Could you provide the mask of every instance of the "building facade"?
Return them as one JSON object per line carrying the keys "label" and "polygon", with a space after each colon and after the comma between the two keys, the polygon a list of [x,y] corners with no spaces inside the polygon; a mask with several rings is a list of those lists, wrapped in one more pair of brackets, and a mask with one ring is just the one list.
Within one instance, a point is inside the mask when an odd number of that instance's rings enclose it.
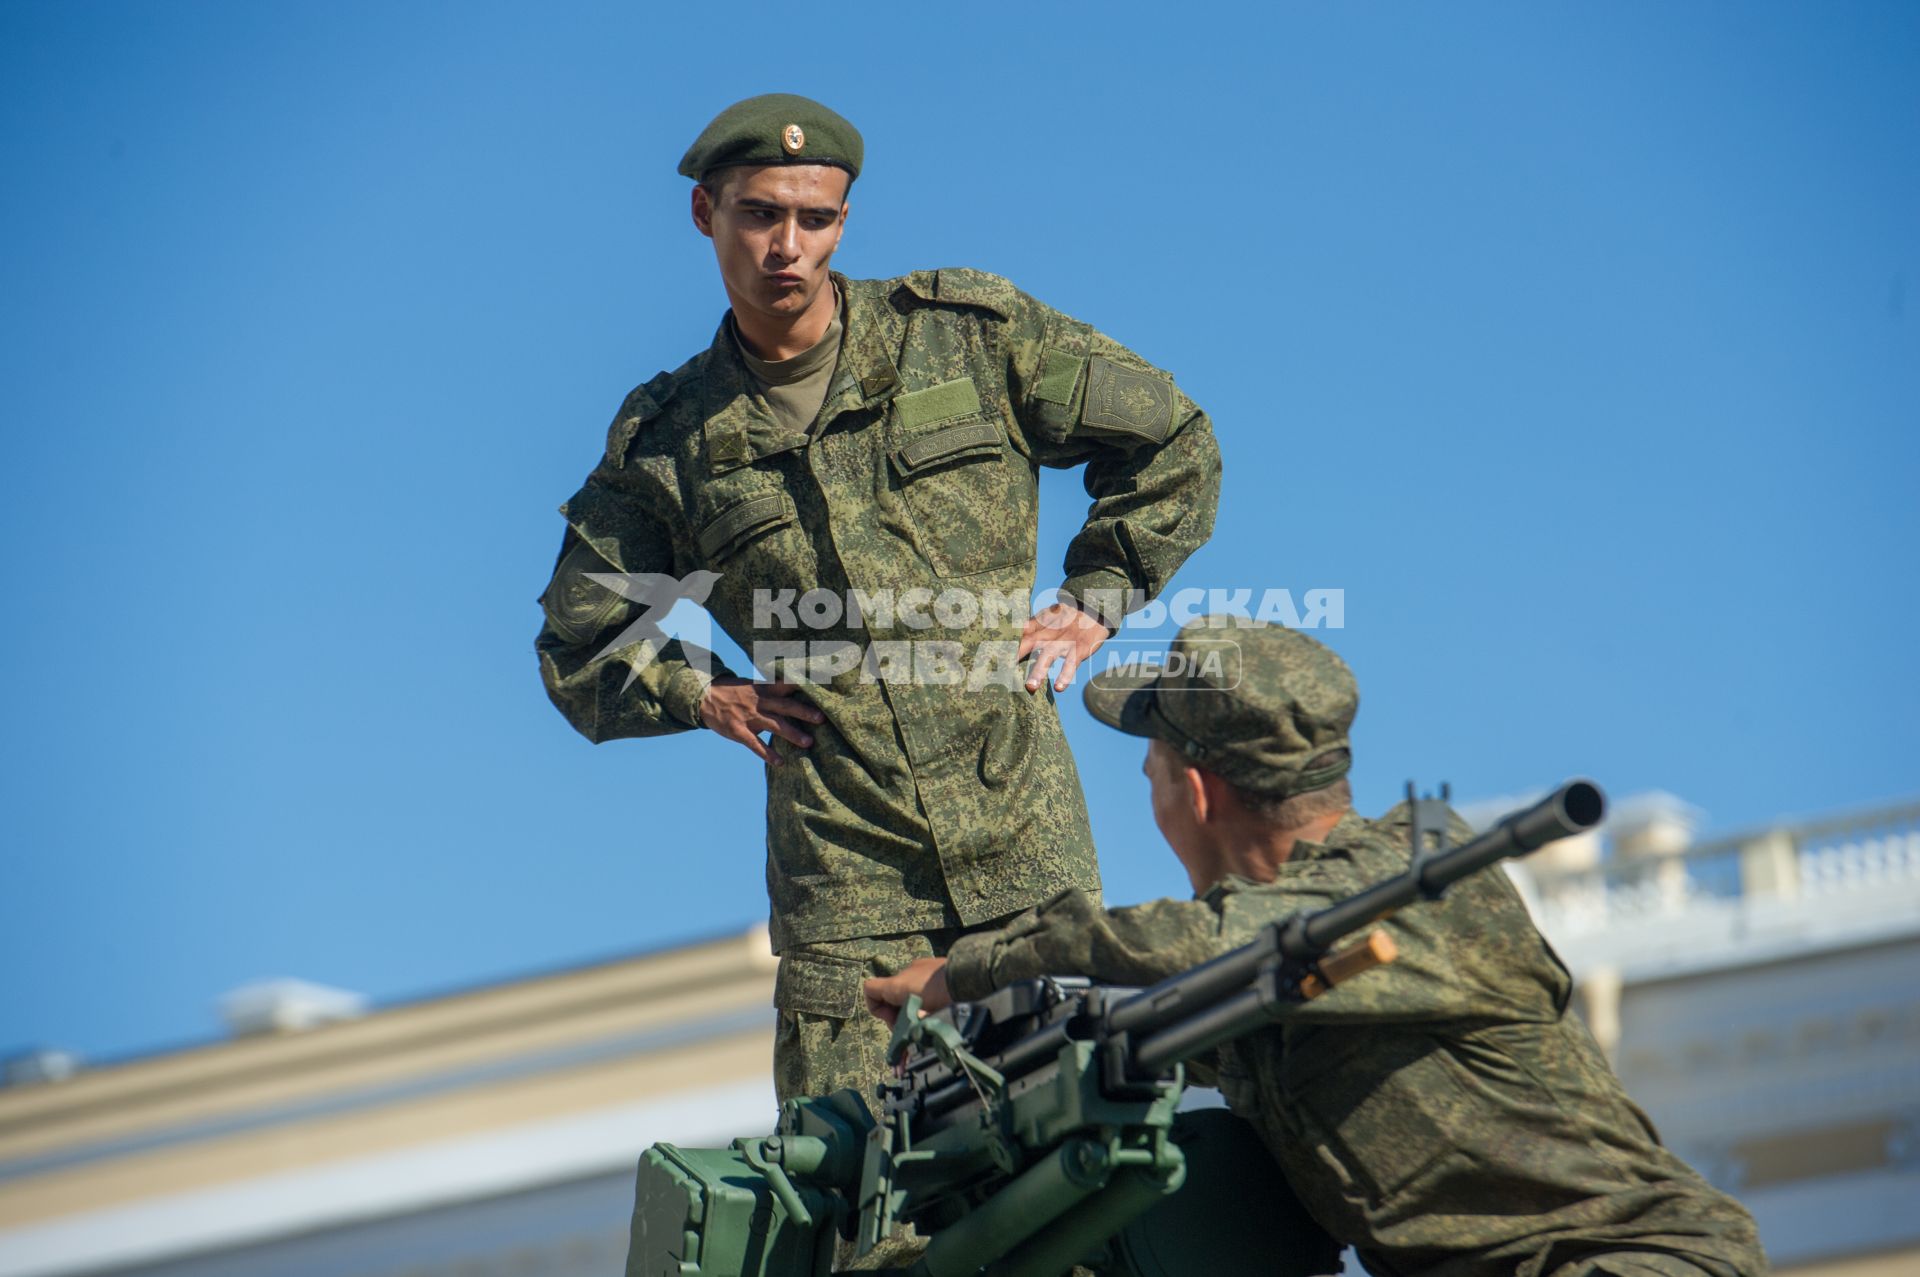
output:
{"label": "building facade", "polygon": [[1632,1093],[1676,1152],[1752,1209],[1777,1271],[1830,1274],[1920,1274],[1920,802],[1773,827],[1696,845],[1690,840],[1694,813],[1669,795],[1647,795],[1620,805],[1606,825],[1608,848],[1594,838],[1565,840],[1516,867],[1540,925],[1575,974],[1580,1008]]}
{"label": "building facade", "polygon": [[21,1277],[115,1273],[160,1277],[603,1277],[623,1267],[637,1151],[657,1139],[700,1145],[771,1127],[776,1112],[769,1068],[773,964],[763,929],[742,935],[385,1009],[312,1027],[273,1029],[275,1004],[248,1006],[247,1035],[195,1049],[0,1088],[0,1274]]}

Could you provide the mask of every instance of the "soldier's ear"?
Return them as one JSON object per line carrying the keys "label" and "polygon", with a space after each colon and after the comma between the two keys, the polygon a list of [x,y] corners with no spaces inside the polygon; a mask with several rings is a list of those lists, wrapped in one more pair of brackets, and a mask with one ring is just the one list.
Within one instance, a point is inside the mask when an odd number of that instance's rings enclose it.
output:
{"label": "soldier's ear", "polygon": [[708,238],[712,238],[713,232],[712,220],[714,208],[712,194],[704,184],[696,183],[691,190],[691,215],[696,228]]}
{"label": "soldier's ear", "polygon": [[1190,769],[1195,777],[1204,805],[1195,805],[1195,815],[1197,820],[1217,822],[1232,819],[1247,812],[1243,799],[1232,783],[1216,773],[1198,767]]}
{"label": "soldier's ear", "polygon": [[1220,787],[1225,783],[1211,773],[1186,763],[1181,769],[1180,784],[1196,824],[1204,824],[1220,813]]}

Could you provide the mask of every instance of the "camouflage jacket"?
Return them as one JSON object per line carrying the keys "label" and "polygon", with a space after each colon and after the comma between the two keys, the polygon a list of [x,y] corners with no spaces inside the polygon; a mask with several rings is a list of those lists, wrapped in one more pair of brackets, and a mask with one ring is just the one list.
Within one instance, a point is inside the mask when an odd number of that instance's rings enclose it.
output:
{"label": "camouflage jacket", "polygon": [[[1082,465],[1093,507],[1067,552],[1065,591],[1157,591],[1212,529],[1220,465],[1209,421],[1163,374],[1112,341],[986,273],[949,269],[882,281],[835,279],[844,303],[842,352],[820,415],[806,438],[779,437],[723,325],[711,348],[632,392],[613,421],[602,462],[562,509],[568,525],[537,646],[547,692],[577,729],[594,741],[688,730],[718,662],[675,641],[605,652],[633,606],[583,573],[718,573],[706,610],[759,665],[771,654],[785,663],[761,675],[797,680],[826,717],[809,751],[774,741],[786,764],[767,770],[768,881],[775,946],[975,924],[1036,904],[1065,887],[1099,888],[1084,800],[1050,693],[1027,694],[1012,660],[1035,583],[1037,467]],[[853,590],[869,600],[855,616],[844,605]],[[795,607],[812,590],[825,606]]]}
{"label": "camouflage jacket", "polygon": [[[1603,1250],[1652,1251],[1654,1272],[1680,1260],[1720,1277],[1752,1277],[1766,1266],[1750,1215],[1661,1146],[1648,1118],[1632,1103],[1581,1023],[1568,1013],[1571,978],[1535,928],[1509,879],[1496,868],[1460,881],[1440,902],[1411,905],[1382,924],[1399,944],[1400,958],[1291,1009],[1277,1025],[1224,1046],[1197,1071],[1214,1071],[1232,1109],[1254,1123],[1315,1218],[1378,1274],[1434,1274],[1449,1277],[1540,1277]],[[975,998],[1000,985],[1045,973],[1082,974],[1113,983],[1145,985],[1247,942],[1267,922],[1323,906],[1406,869],[1406,829],[1348,815],[1321,844],[1299,843],[1272,884],[1229,877],[1201,899],[1106,910],[1070,891],[998,930],[963,937],[951,951],[948,978],[955,998]]]}

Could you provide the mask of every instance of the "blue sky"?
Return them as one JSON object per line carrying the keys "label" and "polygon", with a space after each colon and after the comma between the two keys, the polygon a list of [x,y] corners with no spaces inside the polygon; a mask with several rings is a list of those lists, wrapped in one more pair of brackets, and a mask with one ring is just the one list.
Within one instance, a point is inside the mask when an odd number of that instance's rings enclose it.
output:
{"label": "blue sky", "polygon": [[[0,1048],[50,1043],[105,1057],[215,1034],[214,997],[248,979],[289,973],[397,999],[740,928],[764,915],[758,764],[710,735],[589,747],[545,702],[530,650],[565,499],[592,465],[624,391],[705,345],[725,303],[673,166],[692,135],[728,101],[771,89],[817,95],[863,127],[869,154],[839,266],[858,277],[957,264],[997,270],[1167,367],[1214,418],[1228,466],[1219,527],[1177,585],[1344,589],[1347,628],[1327,635],[1362,679],[1356,786],[1362,809],[1384,807],[1409,775],[1478,797],[1590,774],[1617,793],[1663,787],[1704,808],[1710,831],[1920,793],[1913,556],[1920,543],[1920,10],[1897,4],[728,7],[15,3],[0,9],[0,600]],[[1096,725],[1066,701],[1112,899],[1135,900],[1182,884],[1148,821],[1135,744]],[[1076,475],[1045,479],[1042,583],[1085,510]]]}

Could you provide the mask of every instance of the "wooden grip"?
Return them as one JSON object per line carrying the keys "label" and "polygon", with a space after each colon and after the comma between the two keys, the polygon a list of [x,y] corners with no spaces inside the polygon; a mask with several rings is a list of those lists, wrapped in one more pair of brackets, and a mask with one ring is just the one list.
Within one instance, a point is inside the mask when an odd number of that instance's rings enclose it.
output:
{"label": "wooden grip", "polygon": [[1300,988],[1303,998],[1309,1000],[1327,992],[1330,988],[1373,968],[1394,961],[1398,955],[1397,945],[1387,933],[1376,929],[1359,940],[1323,957],[1301,981]]}

